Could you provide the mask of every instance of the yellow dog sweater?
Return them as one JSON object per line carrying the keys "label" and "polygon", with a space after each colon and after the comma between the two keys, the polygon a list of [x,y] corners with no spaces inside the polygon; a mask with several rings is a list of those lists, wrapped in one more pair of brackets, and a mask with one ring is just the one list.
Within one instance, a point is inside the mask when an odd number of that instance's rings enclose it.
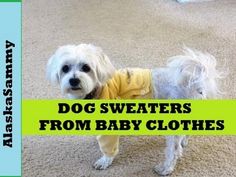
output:
{"label": "yellow dog sweater", "polygon": [[[151,70],[147,69],[131,68],[133,69],[126,69],[118,70],[114,75],[104,86],[99,97],[101,99],[124,99],[153,98],[153,93],[151,79]],[[110,136],[104,135],[102,136],[97,136],[97,139],[101,150],[103,154],[109,157],[114,157],[118,152],[119,140],[119,136]]]}
{"label": "yellow dog sweater", "polygon": [[152,98],[152,92],[151,75],[151,71],[148,69],[133,68],[129,69],[126,69],[118,70],[110,80],[105,84],[99,97],[101,99],[127,99],[148,98]]}

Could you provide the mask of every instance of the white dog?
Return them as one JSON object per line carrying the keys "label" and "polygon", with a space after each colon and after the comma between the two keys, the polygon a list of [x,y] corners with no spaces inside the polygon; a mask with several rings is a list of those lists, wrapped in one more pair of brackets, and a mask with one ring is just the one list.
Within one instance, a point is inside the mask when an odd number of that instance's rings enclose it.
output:
{"label": "white dog", "polygon": [[[108,58],[101,49],[89,44],[81,44],[79,45],[68,45],[60,47],[48,61],[47,70],[47,77],[52,83],[60,85],[63,94],[72,99],[86,99],[101,98],[105,99],[124,98],[136,98],[151,97],[155,99],[201,99],[214,98],[220,93],[217,86],[217,81],[220,77],[220,73],[216,69],[216,61],[213,56],[185,48],[184,55],[177,56],[170,58],[166,67],[151,70],[145,69],[130,69],[116,70]],[[173,171],[176,164],[177,159],[182,155],[183,149],[187,144],[187,136],[166,136],[166,146],[164,163],[155,167],[155,171],[161,175],[168,175]],[[119,136],[99,136],[97,137],[103,156],[93,165],[97,169],[105,169],[112,164],[114,157],[118,154]]]}

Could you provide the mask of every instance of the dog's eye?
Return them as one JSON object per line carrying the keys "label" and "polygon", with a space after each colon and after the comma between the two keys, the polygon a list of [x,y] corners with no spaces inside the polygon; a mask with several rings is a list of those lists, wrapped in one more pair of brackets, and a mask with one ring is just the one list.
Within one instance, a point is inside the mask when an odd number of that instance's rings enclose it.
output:
{"label": "dog's eye", "polygon": [[64,65],[62,68],[62,71],[65,73],[69,72],[70,69],[68,65]]}
{"label": "dog's eye", "polygon": [[90,65],[84,64],[81,69],[83,70],[81,71],[88,72],[91,70],[89,66]]}

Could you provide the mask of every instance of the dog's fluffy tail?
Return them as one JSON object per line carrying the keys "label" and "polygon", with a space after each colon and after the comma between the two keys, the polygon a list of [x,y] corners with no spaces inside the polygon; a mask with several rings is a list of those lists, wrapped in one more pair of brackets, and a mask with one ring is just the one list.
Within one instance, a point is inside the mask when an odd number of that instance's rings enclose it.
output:
{"label": "dog's fluffy tail", "polygon": [[189,90],[189,94],[191,98],[197,98],[201,99],[212,98],[216,98],[223,93],[219,89],[218,84],[218,80],[224,77],[224,73],[217,70],[216,67],[216,61],[215,57],[209,54],[206,54],[199,51],[192,50],[188,48],[184,48],[184,55],[176,56],[169,59],[167,66],[172,69],[173,69],[174,73],[172,77],[174,80],[172,81],[176,84]]}

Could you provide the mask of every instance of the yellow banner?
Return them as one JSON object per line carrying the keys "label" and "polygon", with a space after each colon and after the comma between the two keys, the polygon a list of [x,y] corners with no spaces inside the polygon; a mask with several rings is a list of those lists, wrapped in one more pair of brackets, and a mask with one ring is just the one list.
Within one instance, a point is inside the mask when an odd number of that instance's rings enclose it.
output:
{"label": "yellow banner", "polygon": [[23,135],[236,135],[236,100],[23,100],[22,126]]}

